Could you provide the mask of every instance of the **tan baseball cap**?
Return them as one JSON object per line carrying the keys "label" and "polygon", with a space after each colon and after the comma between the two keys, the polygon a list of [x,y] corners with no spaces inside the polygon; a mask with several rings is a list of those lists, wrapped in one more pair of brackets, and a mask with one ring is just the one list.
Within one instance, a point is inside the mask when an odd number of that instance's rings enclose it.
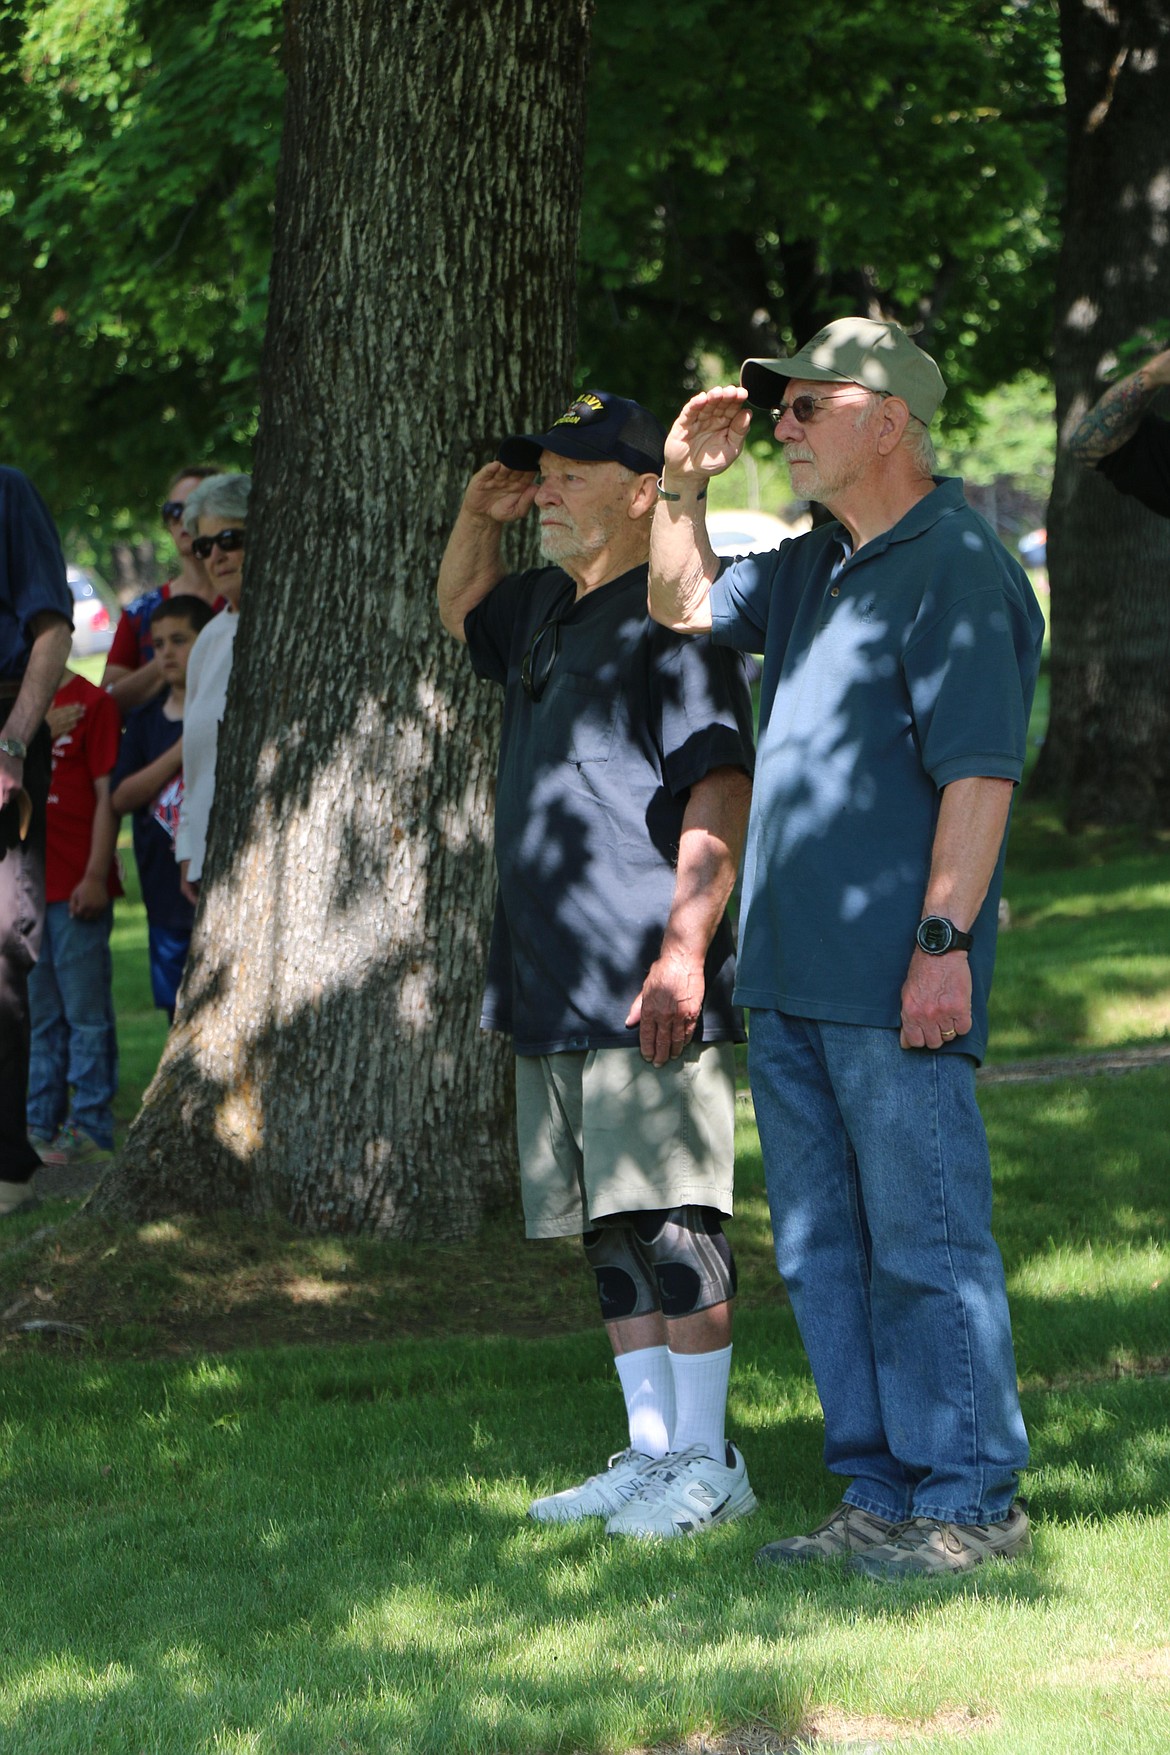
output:
{"label": "tan baseball cap", "polygon": [[782,399],[786,382],[793,379],[858,384],[869,389],[898,396],[905,401],[912,415],[928,425],[946,394],[946,386],[935,360],[916,346],[898,325],[859,317],[845,317],[829,323],[796,353],[786,359],[750,359],[741,367],[741,381],[753,406],[770,409]]}

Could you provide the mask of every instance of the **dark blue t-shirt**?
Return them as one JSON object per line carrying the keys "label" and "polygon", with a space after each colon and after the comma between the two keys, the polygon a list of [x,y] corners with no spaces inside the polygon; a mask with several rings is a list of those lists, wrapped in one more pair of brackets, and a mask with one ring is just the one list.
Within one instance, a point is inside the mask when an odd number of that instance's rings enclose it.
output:
{"label": "dark blue t-shirt", "polygon": [[[691,787],[718,766],[752,769],[751,705],[740,659],[706,641],[676,636],[649,620],[646,567],[642,566],[576,600],[573,581],[555,566],[508,577],[466,618],[465,633],[476,672],[505,688],[496,802],[496,854],[499,889],[482,1026],[512,1033],[518,1054],[637,1045],[638,1035],[624,1020],[658,954],[672,902],[682,822]],[[707,953],[705,1002],[696,1040],[742,1040],[742,1021],[733,1004],[734,950],[730,925],[724,918]],[[558,617],[555,657],[546,633],[538,655],[548,675],[540,701],[530,701],[520,682],[521,663],[535,632]]]}
{"label": "dark blue t-shirt", "polygon": [[[196,910],[181,894],[179,869],[173,851],[183,793],[183,777],[181,767],[149,802],[132,813],[132,837],[144,903],[150,924],[173,933],[191,933]],[[111,790],[158,758],[182,737],[183,721],[168,719],[162,711],[169,693],[148,702],[128,715],[119,756],[111,781]]]}
{"label": "dark blue t-shirt", "polygon": [[[969,777],[1021,778],[1044,621],[1024,571],[965,500],[960,480],[943,480],[893,527],[851,555],[845,530],[837,522],[725,568],[710,592],[714,639],[764,655],[757,767],[746,856],[736,997],[745,1005],[844,1023],[899,1028],[901,995],[925,895],[942,787]],[[1004,849],[973,931],[973,1029],[946,1047],[981,1058],[985,1050]]]}
{"label": "dark blue t-shirt", "polygon": [[1153,511],[1170,517],[1170,421],[1151,415],[1143,419],[1136,431],[1126,443],[1097,462],[1096,467],[1119,491],[1136,498]]}
{"label": "dark blue t-shirt", "polygon": [[59,538],[49,512],[33,484],[18,470],[0,467],[0,679],[15,680],[23,676],[32,639],[28,624],[39,614],[53,612],[72,626],[72,600]]}

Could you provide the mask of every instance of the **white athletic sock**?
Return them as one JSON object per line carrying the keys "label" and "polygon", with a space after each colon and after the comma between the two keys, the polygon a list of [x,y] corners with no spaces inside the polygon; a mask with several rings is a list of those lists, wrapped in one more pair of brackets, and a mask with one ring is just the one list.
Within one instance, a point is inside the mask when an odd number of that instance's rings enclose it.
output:
{"label": "white athletic sock", "polygon": [[631,1448],[656,1460],[664,1456],[671,1447],[675,1413],[674,1377],[668,1348],[665,1344],[616,1355],[615,1361],[626,1404]]}
{"label": "white athletic sock", "polygon": [[725,1415],[732,1351],[732,1345],[716,1351],[693,1354],[674,1352],[670,1354],[674,1385],[676,1416],[671,1448],[678,1451],[693,1445],[699,1445],[709,1457],[721,1463],[726,1461]]}

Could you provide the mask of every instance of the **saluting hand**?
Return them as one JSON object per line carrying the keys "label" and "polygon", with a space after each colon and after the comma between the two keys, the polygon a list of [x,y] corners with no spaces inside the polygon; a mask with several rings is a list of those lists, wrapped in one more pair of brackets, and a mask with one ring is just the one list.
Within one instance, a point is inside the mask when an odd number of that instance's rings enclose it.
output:
{"label": "saluting hand", "polygon": [[512,470],[496,460],[484,466],[471,479],[465,492],[463,505],[465,510],[475,516],[489,518],[501,525],[515,521],[526,515],[533,503],[537,489],[535,473]]}
{"label": "saluting hand", "polygon": [[666,439],[664,451],[666,475],[698,474],[712,476],[723,472],[733,464],[742,451],[751,422],[751,414],[746,405],[748,392],[740,386],[719,386],[692,397],[681,410]]}

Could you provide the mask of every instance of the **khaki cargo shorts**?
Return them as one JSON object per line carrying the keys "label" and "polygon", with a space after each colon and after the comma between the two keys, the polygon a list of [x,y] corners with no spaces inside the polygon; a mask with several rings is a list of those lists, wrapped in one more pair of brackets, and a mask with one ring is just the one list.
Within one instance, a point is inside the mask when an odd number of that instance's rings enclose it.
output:
{"label": "khaki cargo shorts", "polygon": [[681,1056],[656,1069],[634,1046],[516,1058],[517,1127],[526,1233],[530,1239],[579,1235],[606,1215],[659,1209],[686,1204],[709,1206],[730,1216],[733,1196],[735,1064],[733,1044],[723,1042],[692,1046]]}

